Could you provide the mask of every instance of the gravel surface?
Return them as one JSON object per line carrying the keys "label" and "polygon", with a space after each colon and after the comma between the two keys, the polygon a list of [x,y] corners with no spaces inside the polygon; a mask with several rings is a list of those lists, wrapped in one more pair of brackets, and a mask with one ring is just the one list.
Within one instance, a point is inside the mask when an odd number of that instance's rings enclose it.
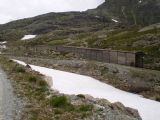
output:
{"label": "gravel surface", "polygon": [[18,114],[19,112],[18,108],[19,100],[15,97],[12,86],[9,79],[7,77],[4,71],[0,68],[0,120],[16,120],[14,119],[18,118]]}

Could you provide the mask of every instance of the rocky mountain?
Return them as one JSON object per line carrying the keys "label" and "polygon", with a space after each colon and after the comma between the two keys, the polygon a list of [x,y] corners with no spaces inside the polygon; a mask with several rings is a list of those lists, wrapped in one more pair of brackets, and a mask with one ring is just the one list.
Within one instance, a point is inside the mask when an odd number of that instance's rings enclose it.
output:
{"label": "rocky mountain", "polygon": [[0,26],[1,42],[3,40],[12,40],[10,39],[11,37],[13,41],[14,40],[20,39],[24,34],[43,34],[51,32],[61,30],[70,32],[69,31],[69,29],[75,32],[81,32],[87,30],[95,30],[99,27],[100,28],[102,28],[102,23],[104,22],[108,22],[108,20],[105,20],[105,21],[92,15],[89,15],[85,12],[68,12],[64,13],[50,13],[46,14],[31,18],[14,21]]}
{"label": "rocky mountain", "polygon": [[[22,45],[26,44],[33,45],[61,45],[78,46],[85,47],[104,48],[108,48],[117,50],[138,51],[142,51],[148,56],[144,58],[148,68],[160,69],[160,49],[160,28],[158,23],[160,23],[160,0],[107,0],[102,4],[98,8],[89,10],[84,12],[74,12],[54,13],[50,13],[30,18],[14,21],[0,26],[0,41],[9,41],[8,44],[15,45]],[[31,40],[25,42],[20,40],[23,36],[28,34],[31,35],[37,35],[37,37]]]}
{"label": "rocky mountain", "polygon": [[160,1],[158,0],[120,0],[122,1],[116,0],[105,0],[107,1],[96,9],[95,10],[91,10],[88,12],[101,15],[105,17],[110,17],[115,18],[119,20],[123,23],[127,23],[131,25],[141,25],[143,26],[148,25],[159,22],[160,20],[160,13],[159,15],[160,9]]}
{"label": "rocky mountain", "polygon": [[[111,23],[113,23],[112,19],[115,19],[121,23],[129,25],[139,25],[144,26],[149,25],[160,22],[160,14],[159,16],[160,8],[160,1],[158,0],[120,0],[122,1],[116,0],[106,0],[106,2],[105,2],[97,8],[92,10],[89,10],[85,12],[76,12],[56,13],[50,13],[31,18],[20,20],[14,21],[0,26],[0,33],[3,34],[7,34],[7,35],[13,32],[15,35],[15,28],[16,30],[16,35],[21,33],[22,34],[26,33],[41,34],[49,32],[54,30],[65,29],[72,28],[70,27],[77,28],[82,28],[86,27],[93,28],[98,28],[95,26],[101,25],[105,26],[104,25],[103,23],[107,23],[108,27]],[[1,39],[3,39],[2,36],[1,34]],[[101,26],[100,29],[102,28]]]}
{"label": "rocky mountain", "polygon": [[[46,45],[53,46],[57,45],[74,46],[84,47],[109,49],[130,51],[141,51],[145,53],[144,63],[146,68],[160,70],[160,13],[160,0],[107,0],[101,5],[95,9],[88,10],[84,12],[74,12],[54,13],[50,13],[38,16],[32,18],[28,18],[10,22],[6,24],[0,26],[0,41],[7,41],[7,49],[4,49],[2,52],[13,55],[29,55],[32,57],[38,56],[44,58],[45,56],[53,58],[57,58],[57,56],[61,59],[66,59],[67,55],[73,59],[74,55],[69,55],[65,53],[57,53],[53,51],[46,52],[45,50],[40,50],[43,52],[34,54],[26,47],[28,45],[32,47],[36,45]],[[136,110],[130,109],[125,107],[119,103],[115,103],[114,105],[107,104],[102,102],[102,104],[106,104],[104,111],[100,116],[103,120],[103,116],[109,116],[109,119],[114,119],[141,120]],[[139,77],[144,79],[144,83],[148,86],[148,81],[152,82],[158,86],[159,84],[157,77],[152,74],[152,77],[145,78],[144,75],[146,72],[139,75],[138,72],[134,72],[134,76],[136,76],[136,81],[138,77]],[[24,41],[20,40],[26,35],[34,35],[37,36],[33,39]],[[110,75],[106,77],[111,77],[112,83],[114,78],[117,83],[117,78],[114,74],[118,74],[117,70],[113,70],[114,76],[113,78]],[[160,89],[154,87],[152,91],[158,91]],[[98,75],[102,77],[102,73]],[[116,119],[112,117],[116,115]],[[147,89],[145,87],[140,89]],[[159,95],[157,99],[159,102]],[[100,70],[103,72],[105,69]],[[44,65],[48,65],[48,61],[47,63]],[[90,66],[93,66],[92,62]],[[62,68],[62,64],[60,67]]]}

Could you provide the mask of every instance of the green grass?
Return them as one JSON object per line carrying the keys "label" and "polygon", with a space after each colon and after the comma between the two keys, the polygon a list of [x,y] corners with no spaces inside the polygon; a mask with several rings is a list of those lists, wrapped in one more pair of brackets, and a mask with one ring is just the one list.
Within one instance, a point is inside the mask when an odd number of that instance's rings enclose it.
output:
{"label": "green grass", "polygon": [[93,109],[93,105],[82,105],[80,106],[79,107],[79,111],[84,112],[91,111]]}
{"label": "green grass", "polygon": [[50,41],[50,42],[46,44],[51,45],[64,45],[70,42],[66,40],[52,40],[54,41]]}
{"label": "green grass", "polygon": [[65,112],[61,109],[55,109],[54,112],[56,114],[63,114]]}
{"label": "green grass", "polygon": [[28,78],[29,82],[31,82],[36,83],[37,81],[37,77],[33,76],[29,76]]}
{"label": "green grass", "polygon": [[38,120],[38,113],[36,111],[32,111],[31,118],[29,119],[34,120]]}
{"label": "green grass", "polygon": [[12,70],[18,72],[25,73],[25,69],[24,68],[20,66],[17,66]]}
{"label": "green grass", "polygon": [[68,102],[66,97],[64,96],[53,96],[52,98],[51,96],[50,102],[51,106],[56,107],[64,107],[69,104],[68,103]]}

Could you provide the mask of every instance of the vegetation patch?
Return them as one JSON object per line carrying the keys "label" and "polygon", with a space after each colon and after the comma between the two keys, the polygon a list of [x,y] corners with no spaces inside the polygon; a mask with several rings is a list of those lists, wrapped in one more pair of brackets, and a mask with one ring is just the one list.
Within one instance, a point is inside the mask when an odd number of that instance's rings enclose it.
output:
{"label": "vegetation patch", "polygon": [[81,105],[80,107],[79,105],[79,110],[83,112],[91,111],[93,109],[93,105]]}
{"label": "vegetation patch", "polygon": [[64,96],[53,96],[50,100],[50,102],[51,106],[56,107],[65,107],[67,104],[68,106],[68,102],[66,97]]}
{"label": "vegetation patch", "polygon": [[23,67],[19,66],[16,67],[12,70],[15,70],[17,72],[25,73],[25,69]]}
{"label": "vegetation patch", "polygon": [[76,95],[80,98],[86,99],[85,98],[85,96],[81,94]]}
{"label": "vegetation patch", "polygon": [[[54,94],[50,92],[49,87],[43,76],[37,72],[33,71],[29,68],[18,64],[2,56],[0,56],[0,63],[3,68],[8,74],[10,78],[14,84],[14,87],[16,91],[21,97],[27,101],[21,116],[21,119],[26,120],[51,120],[54,118],[53,117],[58,119],[61,120],[65,118],[69,118],[72,120],[72,119],[89,117],[91,115],[92,111],[91,106],[87,104],[85,104],[82,106],[76,105],[72,105],[69,101],[68,97],[64,95],[58,94]],[[84,115],[85,111],[89,112],[88,113]],[[49,98],[46,97],[49,96],[53,96]]]}

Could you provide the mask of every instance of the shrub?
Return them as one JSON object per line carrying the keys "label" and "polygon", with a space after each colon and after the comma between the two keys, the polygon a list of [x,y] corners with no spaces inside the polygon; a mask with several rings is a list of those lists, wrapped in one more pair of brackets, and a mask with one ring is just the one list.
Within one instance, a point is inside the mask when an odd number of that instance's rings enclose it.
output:
{"label": "shrub", "polygon": [[101,72],[100,70],[102,76],[106,74],[109,70],[108,68],[104,66],[104,67],[101,68]]}
{"label": "shrub", "polygon": [[42,86],[47,86],[47,82],[46,81],[42,79],[37,76],[31,76],[33,75],[29,76],[28,81],[34,83],[35,83],[39,86],[44,87]]}
{"label": "shrub", "polygon": [[22,67],[18,66],[16,66],[13,71],[20,72],[20,73],[24,73],[25,71],[26,70]]}
{"label": "shrub", "polygon": [[82,112],[81,119],[84,119],[88,117],[89,115],[89,113],[85,112],[83,114]]}
{"label": "shrub", "polygon": [[8,62],[13,62],[13,60],[9,60]]}
{"label": "shrub", "polygon": [[93,109],[93,105],[81,105],[80,107],[79,105],[79,110],[83,112],[91,111]]}
{"label": "shrub", "polygon": [[29,76],[28,80],[31,82],[32,82],[36,83],[37,79],[35,76]]}
{"label": "shrub", "polygon": [[38,111],[34,111],[32,110],[30,118],[32,120],[37,120],[38,118]]}
{"label": "shrub", "polygon": [[67,99],[65,96],[58,96],[54,97],[55,96],[51,97],[50,102],[51,106],[56,107],[64,107],[68,104]]}
{"label": "shrub", "polygon": [[38,83],[38,85],[43,86],[47,86],[47,82],[44,80],[41,79],[37,81]]}
{"label": "shrub", "polygon": [[156,101],[159,101],[160,103],[160,95],[156,96]]}
{"label": "shrub", "polygon": [[64,111],[61,109],[55,109],[54,112],[56,114],[63,114]]}
{"label": "shrub", "polygon": [[78,94],[77,97],[85,99],[85,96],[81,94]]}
{"label": "shrub", "polygon": [[149,86],[145,84],[139,84],[141,83],[137,84],[134,84],[129,86],[129,92],[136,93],[140,93],[144,92],[149,91],[151,90],[150,86]]}
{"label": "shrub", "polygon": [[45,92],[49,89],[45,86],[41,86],[43,87],[38,87],[36,88],[37,92],[43,93],[41,92]]}

